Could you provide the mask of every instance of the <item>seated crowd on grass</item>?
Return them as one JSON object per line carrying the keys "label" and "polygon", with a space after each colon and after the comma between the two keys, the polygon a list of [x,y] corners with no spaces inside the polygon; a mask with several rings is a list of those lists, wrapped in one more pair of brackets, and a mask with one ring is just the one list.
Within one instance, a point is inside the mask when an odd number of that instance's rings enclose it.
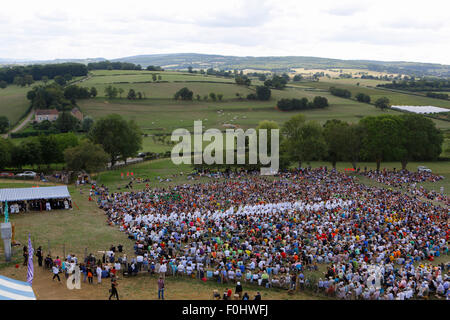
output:
{"label": "seated crowd on grass", "polygon": [[[131,274],[142,271],[173,275],[183,275],[226,282],[246,281],[267,287],[283,287],[292,289],[313,288],[343,298],[374,299],[405,299],[433,294],[449,298],[449,264],[432,268],[426,263],[448,253],[449,230],[448,225],[448,209],[395,190],[367,186],[356,182],[355,178],[336,171],[321,168],[280,173],[275,181],[252,174],[239,173],[224,180],[211,183],[185,184],[172,187],[113,193],[103,186],[94,186],[99,206],[104,210],[110,224],[117,226],[135,242],[136,258],[132,258]],[[322,264],[329,266],[325,280],[319,279],[316,272]]]}

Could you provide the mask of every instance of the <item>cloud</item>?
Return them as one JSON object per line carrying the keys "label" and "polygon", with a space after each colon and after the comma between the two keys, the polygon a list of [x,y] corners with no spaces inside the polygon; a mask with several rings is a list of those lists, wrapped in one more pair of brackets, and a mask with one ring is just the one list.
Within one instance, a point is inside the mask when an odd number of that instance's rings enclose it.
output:
{"label": "cloud", "polygon": [[305,2],[296,0],[229,0],[225,1],[205,0],[183,0],[146,1],[128,0],[120,6],[105,0],[78,0],[77,5],[70,6],[57,0],[41,0],[24,4],[22,0],[4,2],[0,14],[0,57],[34,59],[104,57],[110,59],[139,54],[190,52],[247,56],[295,55],[358,59],[406,60],[450,63],[450,23],[444,1],[428,0],[426,5],[418,1],[408,1],[408,11],[404,4],[390,0],[378,0],[375,4],[360,0],[326,0]]}
{"label": "cloud", "polygon": [[325,12],[331,15],[343,17],[349,17],[361,12],[363,12],[369,9],[367,3],[356,2],[352,1],[351,2],[347,1],[337,1],[338,5],[334,5],[330,8],[324,10],[324,13]]}

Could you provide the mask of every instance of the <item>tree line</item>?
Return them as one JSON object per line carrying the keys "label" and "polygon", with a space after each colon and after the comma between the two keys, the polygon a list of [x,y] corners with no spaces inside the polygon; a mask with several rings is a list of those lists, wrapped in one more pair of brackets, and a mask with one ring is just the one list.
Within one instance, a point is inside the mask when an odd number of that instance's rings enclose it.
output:
{"label": "tree line", "polygon": [[27,165],[34,167],[35,166],[50,165],[58,163],[66,163],[66,169],[75,171],[82,170],[93,172],[105,167],[109,161],[113,165],[119,160],[126,161],[127,158],[135,156],[142,145],[142,133],[134,121],[126,121],[121,116],[113,114],[93,122],[85,138],[80,140],[74,133],[55,134],[47,135],[42,134],[36,137],[30,137],[23,141],[18,145],[14,145],[11,140],[0,138],[0,148],[2,152],[0,155],[0,169],[7,168],[16,168],[20,169]]}
{"label": "tree line", "polygon": [[[122,99],[122,94],[125,92],[123,88],[119,87],[119,88],[109,85],[104,89],[105,95],[108,99],[113,99],[117,98],[118,95],[120,99],[121,97]],[[126,98],[130,100],[134,100],[138,99],[140,100],[146,98],[145,96],[145,92],[136,91],[135,89],[130,88],[127,93]]]}
{"label": "tree line", "polygon": [[76,105],[76,99],[82,99],[95,98],[97,95],[97,89],[94,87],[88,88],[75,85],[64,87],[56,83],[50,83],[52,84],[34,86],[33,89],[27,92],[27,98],[30,102],[33,109],[56,109],[60,111],[69,109]]}
{"label": "tree line", "polygon": [[57,76],[71,75],[73,77],[82,76],[86,76],[88,72],[86,65],[78,63],[62,63],[58,64],[38,64],[23,66],[16,66],[0,68],[0,82],[8,84],[13,84],[15,79],[17,84],[21,85],[25,85],[32,81],[53,79]]}
{"label": "tree line", "polygon": [[417,92],[424,91],[450,91],[450,79],[428,79],[424,79],[414,80],[409,80],[395,81],[395,80],[391,83],[382,84],[378,84],[377,87],[382,87],[391,89],[395,89],[409,91]]}
{"label": "tree line", "polygon": [[[314,161],[329,161],[335,169],[337,161],[347,161],[351,163],[353,168],[357,168],[359,161],[375,162],[378,171],[383,161],[399,161],[403,170],[405,169],[409,161],[432,161],[437,159],[442,151],[443,136],[441,131],[436,128],[432,120],[417,114],[385,115],[365,117],[355,124],[335,119],[329,120],[322,125],[315,121],[306,121],[304,114],[297,114],[283,124],[280,128],[275,121],[261,121],[256,130],[267,129],[269,137],[272,129],[280,129],[279,169],[287,169],[290,165],[294,164],[301,168],[305,162]],[[235,168],[258,169],[261,165],[222,164],[202,165],[193,166],[198,169],[231,169]],[[245,158],[249,156],[247,147]],[[271,144],[267,148],[271,153]]]}
{"label": "tree line", "polygon": [[328,160],[335,167],[337,161],[350,161],[355,169],[359,161],[365,161],[376,162],[378,171],[382,161],[400,161],[404,170],[409,161],[429,161],[436,160],[442,152],[443,134],[435,125],[433,121],[421,115],[413,114],[369,116],[362,119],[357,123],[350,124],[340,120],[329,120],[322,126],[313,121],[306,121],[302,114],[295,116],[286,122],[281,129],[283,140],[280,149],[287,153],[287,158],[291,161],[297,161],[300,167],[302,162],[316,160]]}
{"label": "tree line", "polygon": [[113,62],[106,60],[105,61],[93,62],[87,64],[87,69],[90,70],[142,70],[142,66],[141,65],[127,62]]}
{"label": "tree line", "polygon": [[[271,91],[268,87],[264,86],[257,86],[255,92],[256,93],[251,93],[247,95],[247,100],[259,100],[263,101],[265,100],[269,100],[271,96]],[[184,87],[177,91],[174,95],[174,99],[177,100],[192,101],[194,97],[194,92],[188,88]],[[206,101],[209,99],[213,101],[218,101],[216,100],[222,101],[223,95],[222,93],[216,93],[212,92],[208,95],[204,95],[203,100]],[[201,100],[201,96],[197,93],[196,97],[199,102]],[[238,93],[236,93],[237,98],[242,99],[241,95]]]}
{"label": "tree line", "polygon": [[312,102],[306,98],[296,99],[297,98],[289,99],[285,98],[281,99],[277,102],[277,108],[282,111],[295,111],[311,109],[322,108],[329,106],[327,98],[319,96],[315,96]]}
{"label": "tree line", "polygon": [[[333,86],[329,88],[330,93],[335,96],[348,99],[351,99],[352,95],[351,91],[347,89],[333,87]],[[380,97],[373,103],[375,107],[379,108],[383,110],[389,108],[390,106],[390,100],[386,97]],[[369,95],[360,92],[355,95],[355,99],[360,102],[371,104],[371,98]]]}

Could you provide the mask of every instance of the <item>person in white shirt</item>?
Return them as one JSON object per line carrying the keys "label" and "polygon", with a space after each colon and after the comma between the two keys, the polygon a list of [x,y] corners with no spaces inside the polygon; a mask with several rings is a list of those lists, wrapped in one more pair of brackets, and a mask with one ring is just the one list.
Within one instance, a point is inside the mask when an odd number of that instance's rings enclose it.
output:
{"label": "person in white shirt", "polygon": [[56,277],[60,283],[61,281],[59,275],[59,269],[57,265],[53,265],[52,270],[53,276],[52,280],[56,279],[54,278]]}
{"label": "person in white shirt", "polygon": [[102,280],[102,268],[99,266],[97,266],[96,271],[98,282],[98,284],[101,284]]}
{"label": "person in white shirt", "polygon": [[165,276],[165,275],[167,271],[167,266],[165,262],[164,262],[160,265],[159,274],[160,272],[160,278],[161,276],[164,280]]}

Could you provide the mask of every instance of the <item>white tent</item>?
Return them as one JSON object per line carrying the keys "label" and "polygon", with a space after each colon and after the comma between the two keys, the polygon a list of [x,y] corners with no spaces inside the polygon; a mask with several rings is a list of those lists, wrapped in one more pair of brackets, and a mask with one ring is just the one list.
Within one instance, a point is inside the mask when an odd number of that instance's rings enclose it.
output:
{"label": "white tent", "polygon": [[45,187],[23,188],[14,188],[0,189],[0,202],[4,202],[6,201],[10,202],[15,201],[36,200],[43,199],[57,199],[70,198],[70,194],[66,186],[58,186],[54,187]]}
{"label": "white tent", "polygon": [[36,300],[36,298],[32,288],[29,283],[20,281],[5,277],[0,275],[0,300]]}

